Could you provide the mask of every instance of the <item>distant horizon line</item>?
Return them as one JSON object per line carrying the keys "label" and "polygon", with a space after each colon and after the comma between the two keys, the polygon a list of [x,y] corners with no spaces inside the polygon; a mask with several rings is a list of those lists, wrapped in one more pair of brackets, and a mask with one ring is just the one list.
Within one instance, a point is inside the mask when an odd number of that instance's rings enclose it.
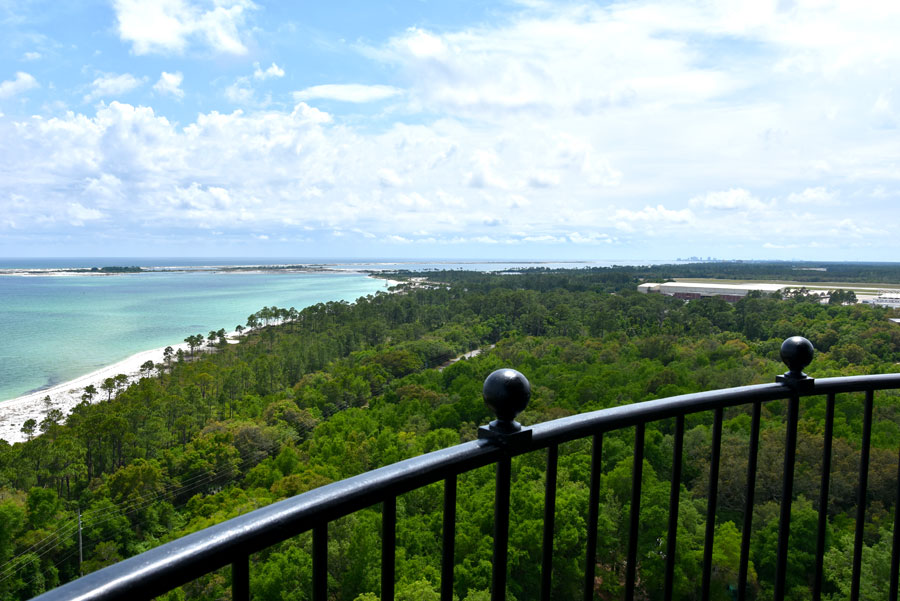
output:
{"label": "distant horizon line", "polygon": [[275,261],[280,264],[289,263],[316,264],[389,262],[394,263],[514,263],[528,264],[569,263],[615,263],[632,264],[699,263],[730,262],[773,263],[859,264],[898,264],[900,261],[871,260],[861,259],[840,260],[793,258],[786,259],[754,258],[683,257],[671,258],[584,258],[572,259],[540,258],[466,257],[423,257],[419,258],[374,256],[364,257],[357,256],[341,257],[330,256],[326,257],[249,256],[209,255],[139,255],[135,256],[97,255],[62,256],[22,256],[0,256],[0,263],[12,261],[46,261],[113,260],[141,261],[156,260],[221,261],[227,260],[250,261]]}

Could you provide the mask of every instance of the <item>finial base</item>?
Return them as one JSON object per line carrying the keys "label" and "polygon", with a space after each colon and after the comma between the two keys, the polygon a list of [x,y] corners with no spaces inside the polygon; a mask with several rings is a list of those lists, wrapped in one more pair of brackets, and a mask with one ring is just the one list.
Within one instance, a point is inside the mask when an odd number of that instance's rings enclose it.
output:
{"label": "finial base", "polygon": [[514,421],[511,423],[498,423],[499,420],[494,420],[487,426],[480,426],[478,430],[478,439],[489,441],[499,446],[510,447],[514,448],[527,445],[531,442],[532,436],[532,430],[529,428],[523,428],[518,422]]}
{"label": "finial base", "polygon": [[784,374],[776,376],[776,382],[781,383],[792,389],[799,390],[811,390],[814,386],[815,378],[810,377],[802,372],[797,373],[789,371]]}

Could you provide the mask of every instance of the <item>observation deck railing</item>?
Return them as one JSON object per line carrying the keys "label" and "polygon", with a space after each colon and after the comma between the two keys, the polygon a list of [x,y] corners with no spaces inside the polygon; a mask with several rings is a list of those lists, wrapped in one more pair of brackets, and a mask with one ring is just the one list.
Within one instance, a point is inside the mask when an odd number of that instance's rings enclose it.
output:
{"label": "observation deck railing", "polygon": [[[805,338],[793,337],[783,343],[780,355],[790,370],[772,383],[690,394],[596,411],[523,427],[515,420],[530,398],[530,385],[523,375],[511,369],[494,371],[485,381],[484,398],[498,419],[479,429],[479,439],[393,464],[295,496],[184,537],[85,576],[37,597],[42,601],[150,599],[218,568],[232,565],[232,593],[234,601],[249,599],[249,555],[302,533],[312,530],[312,588],[314,601],[327,600],[327,523],[375,504],[382,503],[381,601],[394,599],[397,496],[439,481],[444,481],[442,561],[440,594],[442,601],[453,599],[457,479],[458,474],[495,463],[496,474],[491,599],[497,601],[506,599],[507,558],[512,457],[547,448],[540,600],[550,600],[558,451],[559,444],[591,436],[592,443],[583,592],[586,601],[594,598],[602,444],[605,433],[634,426],[635,432],[625,587],[625,599],[632,601],[635,591],[645,425],[672,417],[675,422],[663,597],[672,599],[684,433],[685,415],[708,411],[714,414],[700,599],[709,600],[724,408],[750,404],[752,413],[737,596],[742,601],[746,596],[762,402],[788,400],[774,598],[784,599],[800,398],[825,395],[826,407],[813,597],[821,598],[836,394],[865,392],[850,601],[858,601],[875,390],[900,389],[900,374],[813,379],[802,372],[813,358],[813,347]],[[900,498],[895,501],[889,599],[897,601],[900,572]]]}

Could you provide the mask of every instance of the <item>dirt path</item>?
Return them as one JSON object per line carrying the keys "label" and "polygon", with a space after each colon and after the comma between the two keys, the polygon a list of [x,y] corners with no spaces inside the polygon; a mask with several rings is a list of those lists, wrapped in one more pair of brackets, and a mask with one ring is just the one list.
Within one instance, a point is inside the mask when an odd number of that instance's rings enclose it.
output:
{"label": "dirt path", "polygon": [[493,349],[496,345],[492,344],[484,349],[476,349],[463,354],[446,362],[438,367],[437,366],[438,371],[443,371],[445,368],[462,359],[468,359],[479,355],[486,350]]}

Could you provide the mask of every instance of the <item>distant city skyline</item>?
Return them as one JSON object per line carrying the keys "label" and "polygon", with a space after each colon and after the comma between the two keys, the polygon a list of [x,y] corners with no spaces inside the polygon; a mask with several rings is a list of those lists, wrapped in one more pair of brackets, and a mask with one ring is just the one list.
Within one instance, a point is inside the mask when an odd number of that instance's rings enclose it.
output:
{"label": "distant city skyline", "polygon": [[900,4],[887,2],[575,2],[513,1],[284,3],[244,0],[118,0],[71,3],[0,0],[0,253],[0,257],[38,256],[357,257],[554,260],[653,260],[683,258],[899,261],[900,89],[895,82],[900,63]]}

